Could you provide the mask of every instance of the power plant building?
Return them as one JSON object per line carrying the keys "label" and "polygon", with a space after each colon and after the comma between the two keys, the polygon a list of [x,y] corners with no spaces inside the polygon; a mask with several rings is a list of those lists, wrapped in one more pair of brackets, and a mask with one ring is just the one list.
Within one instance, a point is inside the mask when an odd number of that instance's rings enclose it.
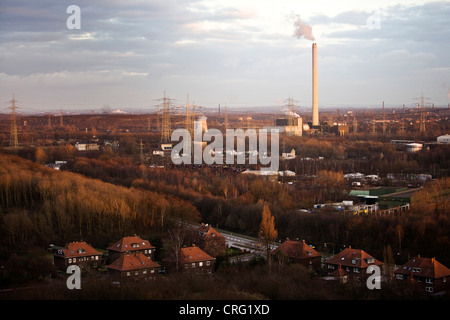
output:
{"label": "power plant building", "polygon": [[277,118],[275,121],[275,125],[273,126],[266,126],[263,128],[269,131],[272,129],[276,129],[281,133],[285,133],[288,135],[298,136],[302,136],[303,132],[303,122],[301,117],[297,117],[293,118]]}

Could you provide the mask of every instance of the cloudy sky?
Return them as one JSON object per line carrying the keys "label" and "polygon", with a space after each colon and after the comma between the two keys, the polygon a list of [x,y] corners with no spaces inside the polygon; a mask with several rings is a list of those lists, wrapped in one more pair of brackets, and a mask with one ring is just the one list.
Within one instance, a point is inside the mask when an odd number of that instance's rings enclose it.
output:
{"label": "cloudy sky", "polygon": [[[132,109],[152,110],[164,95],[174,99],[175,104],[184,105],[188,93],[190,102],[206,108],[217,108],[219,104],[230,108],[283,106],[290,95],[301,109],[311,107],[311,46],[314,41],[318,47],[319,107],[381,106],[383,100],[389,106],[414,105],[421,94],[429,98],[427,102],[446,106],[450,101],[450,1],[381,1],[221,0],[38,0],[0,0],[0,113],[7,111],[13,92],[23,112],[71,110]],[[75,22],[73,12],[66,12],[70,4],[80,7],[80,29],[69,29],[66,21]]]}

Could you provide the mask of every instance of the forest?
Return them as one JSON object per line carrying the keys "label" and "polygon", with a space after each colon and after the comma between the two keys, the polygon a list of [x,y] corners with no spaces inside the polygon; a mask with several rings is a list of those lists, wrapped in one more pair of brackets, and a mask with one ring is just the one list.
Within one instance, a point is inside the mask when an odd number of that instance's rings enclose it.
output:
{"label": "forest", "polygon": [[170,195],[144,190],[114,185],[66,171],[57,171],[36,163],[12,155],[0,155],[0,197],[2,224],[1,235],[3,254],[36,246],[46,248],[51,243],[63,243],[82,239],[94,243],[100,247],[104,247],[121,236],[137,233],[148,235],[151,230],[164,229],[171,224],[171,219],[199,221],[200,217],[198,210],[189,202]]}
{"label": "forest", "polygon": [[[71,143],[26,145],[18,150],[4,148],[0,154],[0,263],[4,267],[1,286],[23,284],[41,279],[52,268],[47,249],[52,244],[64,246],[69,241],[84,240],[98,248],[104,248],[124,235],[138,234],[160,248],[157,258],[163,258],[170,248],[168,236],[177,226],[176,221],[209,223],[216,228],[257,237],[265,207],[269,208],[274,220],[279,242],[289,239],[303,239],[322,253],[333,254],[348,246],[362,249],[388,265],[402,264],[414,256],[434,257],[444,265],[450,266],[450,177],[450,148],[445,145],[437,145],[415,153],[407,153],[385,140],[333,137],[281,137],[282,153],[296,149],[296,159],[280,161],[280,170],[291,170],[297,174],[293,184],[288,178],[273,179],[241,173],[245,166],[177,166],[158,156],[152,156],[148,149],[143,163],[139,150],[140,140],[148,146],[155,141],[155,134],[117,133],[113,136],[98,132],[99,143],[108,140],[118,141],[117,148],[104,144],[99,151],[79,152]],[[104,293],[93,289],[83,293],[94,298],[109,297],[106,292],[119,298],[124,294],[137,298],[184,299],[192,292],[200,299],[206,297],[254,299],[301,299],[368,298],[361,290],[352,291],[337,284],[324,284],[297,266],[288,266],[283,270],[272,270],[268,277],[265,264],[256,260],[245,266],[231,266],[220,256],[214,277],[207,279],[204,287],[199,287],[193,278],[175,275],[169,280],[174,289],[170,290],[162,283],[154,282],[159,291],[144,292],[132,286],[116,293],[114,288],[103,289],[109,284],[95,283]],[[380,175],[381,179],[370,186],[422,187],[412,197],[410,210],[400,214],[386,215],[358,215],[321,210],[310,211],[314,204],[346,200],[352,187],[343,175],[350,172]],[[424,183],[407,178],[422,173],[431,174],[434,180]],[[49,298],[55,296],[74,298],[73,294],[56,287],[54,292],[48,292]],[[67,161],[59,171],[44,165],[59,160]],[[213,288],[212,281],[224,288],[220,292],[205,288]],[[396,173],[401,179],[394,180],[386,179],[389,173]],[[384,297],[398,297],[398,292],[384,292]],[[175,289],[181,286],[192,288],[183,294]],[[237,283],[229,280],[243,277],[247,280]],[[302,286],[292,287],[293,280],[302,282]],[[185,244],[190,245],[188,236]]]}

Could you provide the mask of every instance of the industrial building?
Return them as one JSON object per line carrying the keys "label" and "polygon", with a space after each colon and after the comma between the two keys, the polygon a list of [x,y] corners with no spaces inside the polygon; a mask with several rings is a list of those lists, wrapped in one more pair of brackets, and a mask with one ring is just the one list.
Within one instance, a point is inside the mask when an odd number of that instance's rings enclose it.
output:
{"label": "industrial building", "polygon": [[275,121],[275,125],[273,126],[266,126],[263,128],[269,131],[272,129],[276,129],[281,133],[285,133],[288,135],[298,136],[302,136],[303,132],[303,122],[301,117],[295,117],[291,118],[285,117],[287,118],[277,118]]}
{"label": "industrial building", "polygon": [[322,132],[326,133],[330,133],[340,137],[349,135],[349,127],[347,124],[343,123],[324,121],[320,127],[321,127]]}

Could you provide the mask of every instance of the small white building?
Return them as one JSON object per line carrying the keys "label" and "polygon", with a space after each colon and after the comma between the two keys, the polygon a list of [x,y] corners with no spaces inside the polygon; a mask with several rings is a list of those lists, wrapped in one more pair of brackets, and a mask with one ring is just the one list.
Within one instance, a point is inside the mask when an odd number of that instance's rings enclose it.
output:
{"label": "small white building", "polygon": [[294,159],[296,156],[295,149],[292,149],[291,152],[287,153],[287,152],[282,153],[282,158],[285,159]]}
{"label": "small white building", "polygon": [[450,142],[450,134],[445,134],[447,135],[444,135],[437,137],[437,143],[449,144]]}
{"label": "small white building", "polygon": [[95,151],[99,150],[99,145],[96,143],[78,143],[78,141],[75,145],[76,149],[79,151]]}

